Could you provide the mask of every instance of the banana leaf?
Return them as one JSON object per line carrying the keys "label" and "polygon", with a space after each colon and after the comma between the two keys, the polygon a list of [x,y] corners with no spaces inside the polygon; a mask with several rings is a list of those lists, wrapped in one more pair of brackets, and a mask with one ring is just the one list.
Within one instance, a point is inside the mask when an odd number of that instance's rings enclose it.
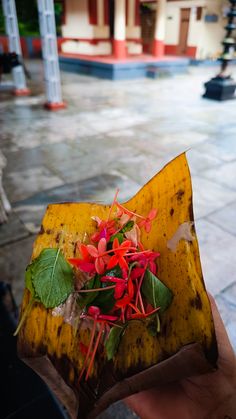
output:
{"label": "banana leaf", "polygon": [[[112,403],[138,391],[193,375],[206,373],[216,368],[217,356],[217,345],[210,305],[203,278],[193,214],[191,178],[185,154],[182,154],[169,163],[142,188],[136,195],[123,205],[129,209],[140,214],[148,214],[152,208],[157,208],[158,214],[154,221],[150,233],[142,232],[142,242],[146,248],[160,252],[161,256],[158,260],[158,277],[173,293],[172,305],[161,315],[161,329],[159,334],[154,336],[149,333],[147,320],[136,320],[130,321],[122,338],[116,354],[109,362],[102,350],[97,352],[92,373],[88,381],[83,380],[78,384],[78,378],[83,367],[83,356],[80,350],[80,343],[88,346],[91,330],[85,326],[76,328],[64,320],[63,316],[54,316],[51,309],[47,309],[38,302],[34,303],[19,334],[18,341],[18,351],[21,358],[37,372],[48,384],[67,409],[72,418],[95,417]],[[84,240],[85,236],[90,236],[95,230],[94,215],[106,220],[110,207],[107,205],[101,205],[94,203],[63,203],[49,205],[43,219],[41,228],[33,247],[32,261],[38,256],[43,249],[59,246],[65,257],[75,257],[77,253],[76,242]],[[21,315],[23,315],[30,298],[30,292],[25,288],[22,305]]]}

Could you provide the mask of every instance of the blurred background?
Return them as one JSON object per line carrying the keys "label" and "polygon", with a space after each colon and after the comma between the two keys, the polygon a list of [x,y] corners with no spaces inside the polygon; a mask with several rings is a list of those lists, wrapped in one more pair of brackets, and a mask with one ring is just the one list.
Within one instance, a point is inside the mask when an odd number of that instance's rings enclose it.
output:
{"label": "blurred background", "polygon": [[[236,350],[236,286],[235,267],[236,230],[236,109],[234,100],[226,100],[228,92],[217,101],[201,97],[207,91],[203,84],[220,74],[220,81],[233,86],[230,99],[234,99],[234,33],[224,32],[231,3],[220,0],[146,1],[126,0],[83,0],[39,1],[39,6],[32,0],[16,0],[16,10],[13,0],[3,0],[3,7],[0,11],[0,52],[5,61],[0,61],[0,167],[2,183],[1,192],[0,258],[1,280],[11,283],[15,300],[20,304],[24,287],[24,270],[30,259],[33,244],[47,205],[52,202],[69,201],[86,201],[111,202],[116,188],[120,188],[120,201],[128,199],[169,161],[180,153],[186,151],[192,176],[195,220],[206,287],[215,297],[233,346]],[[118,404],[116,413],[104,413],[103,417],[135,417]],[[220,73],[220,63],[217,59],[230,61],[227,72]],[[226,49],[227,41],[222,45],[225,34],[232,40]],[[9,57],[10,53],[17,53],[18,63]]]}

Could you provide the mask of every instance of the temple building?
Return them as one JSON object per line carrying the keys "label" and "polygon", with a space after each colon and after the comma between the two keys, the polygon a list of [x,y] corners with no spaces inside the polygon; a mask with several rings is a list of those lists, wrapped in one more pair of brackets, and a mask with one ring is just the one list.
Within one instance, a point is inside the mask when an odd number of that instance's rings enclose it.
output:
{"label": "temple building", "polygon": [[129,57],[141,57],[147,54],[159,58],[165,55],[184,56],[199,59],[214,58],[221,52],[221,44],[224,33],[224,17],[227,11],[227,3],[225,8],[221,0],[156,0],[152,1],[130,0],[64,0],[64,13],[63,17],[61,50],[64,55],[70,54],[91,57],[111,57],[116,60],[125,60]]}

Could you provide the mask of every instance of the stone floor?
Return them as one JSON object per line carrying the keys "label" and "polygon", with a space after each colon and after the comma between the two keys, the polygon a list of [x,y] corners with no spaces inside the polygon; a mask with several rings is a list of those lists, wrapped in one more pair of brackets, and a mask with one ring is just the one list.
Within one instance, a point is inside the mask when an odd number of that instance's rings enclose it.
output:
{"label": "stone floor", "polygon": [[236,238],[236,116],[235,103],[231,101],[220,103],[202,99],[203,83],[215,74],[215,68],[192,68],[188,74],[156,80],[144,79],[112,82],[68,73],[62,73],[63,94],[68,106],[64,111],[53,113],[43,110],[44,95],[42,83],[43,73],[40,61],[31,61],[28,65],[32,73],[32,97],[14,98],[4,88],[0,89],[0,147],[8,162],[4,175],[4,186],[13,208],[8,224],[0,227],[0,259],[1,279],[9,280],[13,285],[13,290],[18,303],[21,299],[24,282],[24,269],[30,258],[31,248],[46,206],[50,202],[72,200],[101,201],[111,201],[115,188],[120,187],[120,200],[129,198],[171,158],[186,149],[192,175],[194,194],[194,209],[204,275],[208,290],[215,296],[233,345],[236,350],[236,289],[235,260]]}

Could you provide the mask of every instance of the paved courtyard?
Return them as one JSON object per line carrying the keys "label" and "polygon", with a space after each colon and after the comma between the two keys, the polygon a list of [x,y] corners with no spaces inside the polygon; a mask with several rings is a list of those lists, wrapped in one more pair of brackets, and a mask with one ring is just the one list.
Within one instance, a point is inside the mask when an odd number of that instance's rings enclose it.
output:
{"label": "paved courtyard", "polygon": [[68,109],[55,113],[46,112],[42,107],[44,101],[42,65],[40,61],[34,61],[28,64],[32,74],[32,96],[28,98],[14,98],[6,91],[0,91],[0,147],[7,160],[7,166],[4,172],[4,186],[13,208],[8,223],[0,227],[0,257],[1,279],[9,280],[13,285],[13,291],[19,304],[24,286],[24,269],[30,258],[32,244],[39,227],[47,203],[68,200],[110,202],[117,187],[121,189],[120,200],[129,198],[168,161],[186,149],[192,176],[194,195],[194,209],[204,275],[207,288],[215,296],[233,345],[236,350],[236,265],[235,261],[236,235],[236,106],[234,101],[220,103],[202,99],[203,83],[216,73],[216,68],[191,68],[189,74],[155,80],[145,79],[112,82],[68,73],[62,74],[64,100],[68,103]]}

